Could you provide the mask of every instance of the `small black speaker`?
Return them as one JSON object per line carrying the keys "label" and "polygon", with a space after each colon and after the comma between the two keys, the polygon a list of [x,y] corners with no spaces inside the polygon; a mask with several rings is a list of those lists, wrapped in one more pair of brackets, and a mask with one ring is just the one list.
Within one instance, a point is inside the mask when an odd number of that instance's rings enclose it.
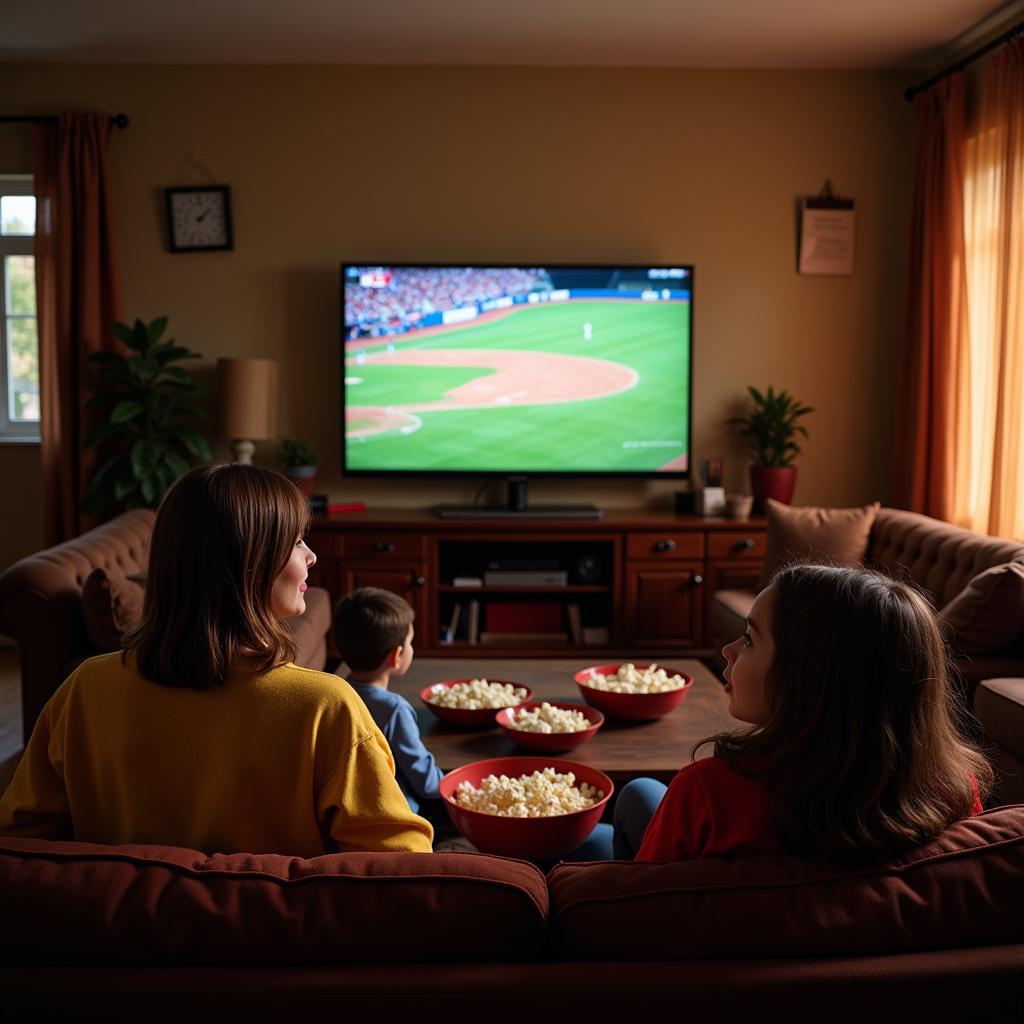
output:
{"label": "small black speaker", "polygon": [[580,582],[586,584],[595,584],[599,582],[601,578],[603,567],[600,557],[590,554],[582,554],[577,560],[577,574]]}
{"label": "small black speaker", "polygon": [[328,501],[327,495],[319,494],[309,495],[307,500],[309,505],[311,515],[316,516],[326,516]]}
{"label": "small black speaker", "polygon": [[674,496],[675,500],[675,510],[677,514],[684,514],[691,515],[695,513],[695,494],[691,491],[677,491]]}

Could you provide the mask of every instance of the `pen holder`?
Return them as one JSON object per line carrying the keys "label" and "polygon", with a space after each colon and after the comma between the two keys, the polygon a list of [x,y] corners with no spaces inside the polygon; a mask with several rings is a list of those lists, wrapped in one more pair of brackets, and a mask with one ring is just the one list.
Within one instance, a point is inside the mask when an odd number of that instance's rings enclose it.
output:
{"label": "pen holder", "polygon": [[695,505],[697,514],[708,516],[724,515],[726,508],[725,489],[717,486],[708,486],[696,492],[696,500]]}

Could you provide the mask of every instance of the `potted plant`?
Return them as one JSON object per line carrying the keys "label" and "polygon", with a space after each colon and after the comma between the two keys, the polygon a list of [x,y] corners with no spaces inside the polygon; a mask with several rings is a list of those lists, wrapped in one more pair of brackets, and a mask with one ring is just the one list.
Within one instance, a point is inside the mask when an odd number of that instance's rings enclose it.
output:
{"label": "potted plant", "polygon": [[289,437],[281,437],[276,448],[276,456],[285,473],[307,498],[313,494],[316,484],[316,468],[319,452],[308,443],[297,438]]}
{"label": "potted plant", "polygon": [[208,441],[192,427],[193,421],[207,417],[197,400],[201,390],[188,371],[174,364],[185,359],[199,358],[199,354],[175,344],[174,339],[160,340],[167,326],[167,317],[159,317],[148,325],[137,319],[132,327],[115,322],[113,333],[129,350],[128,354],[112,351],[93,352],[88,361],[98,369],[91,382],[96,393],[86,404],[87,409],[97,411],[102,419],[87,432],[83,445],[100,448],[107,456],[95,473],[82,502],[83,511],[94,515],[112,506],[121,511],[142,506],[154,507],[173,481],[190,468],[193,460],[209,461],[212,456]]}
{"label": "potted plant", "polygon": [[770,385],[764,394],[751,386],[747,388],[755,406],[749,415],[733,417],[727,423],[738,428],[741,436],[746,440],[753,463],[750,469],[751,486],[755,512],[763,512],[767,497],[788,504],[792,501],[796,478],[796,468],[792,463],[801,450],[796,440],[798,434],[808,438],[808,430],[797,421],[814,410],[810,407],[802,405],[785,390],[776,393]]}

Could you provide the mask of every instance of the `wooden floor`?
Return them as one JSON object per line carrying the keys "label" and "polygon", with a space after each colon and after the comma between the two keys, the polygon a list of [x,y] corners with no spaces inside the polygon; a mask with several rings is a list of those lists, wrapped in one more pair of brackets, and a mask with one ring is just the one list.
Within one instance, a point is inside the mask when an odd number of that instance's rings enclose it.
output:
{"label": "wooden floor", "polygon": [[6,788],[13,774],[22,751],[21,702],[20,691],[20,664],[16,647],[0,647],[0,794]]}

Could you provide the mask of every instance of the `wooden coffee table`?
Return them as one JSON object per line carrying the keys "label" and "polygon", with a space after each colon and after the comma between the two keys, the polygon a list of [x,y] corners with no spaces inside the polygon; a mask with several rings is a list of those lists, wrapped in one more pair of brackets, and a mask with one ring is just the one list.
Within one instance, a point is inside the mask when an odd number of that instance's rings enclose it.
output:
{"label": "wooden coffee table", "polygon": [[[653,722],[633,723],[607,718],[595,737],[568,753],[555,755],[598,768],[618,784],[643,775],[668,783],[689,760],[693,745],[710,735],[736,727],[737,723],[727,714],[728,698],[719,680],[698,660],[672,659],[665,665],[693,676],[694,684],[681,704],[664,718]],[[459,659],[416,659],[405,677],[392,681],[391,688],[405,696],[416,708],[424,742],[445,772],[476,760],[513,755],[536,756],[512,743],[497,726],[481,730],[458,730],[438,720],[418,696],[423,687],[444,680],[474,677],[518,682],[534,690],[534,698],[584,703],[572,676],[588,664],[586,659]],[[700,756],[710,756],[711,746],[702,749]]]}

